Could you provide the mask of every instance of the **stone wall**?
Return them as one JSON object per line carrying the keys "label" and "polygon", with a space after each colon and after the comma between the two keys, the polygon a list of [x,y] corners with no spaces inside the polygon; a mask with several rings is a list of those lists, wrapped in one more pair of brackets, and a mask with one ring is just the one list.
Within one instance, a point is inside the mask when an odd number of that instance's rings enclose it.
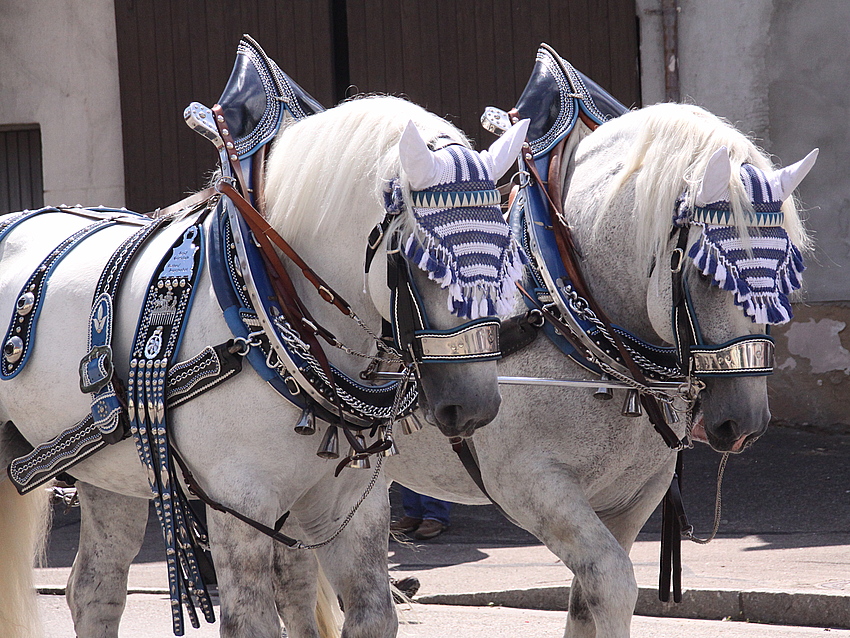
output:
{"label": "stone wall", "polygon": [[[818,162],[799,190],[802,208],[817,245],[814,255],[808,255],[804,294],[795,306],[795,322],[773,330],[777,340],[777,371],[770,381],[772,414],[778,422],[850,432],[850,329],[850,237],[850,199],[844,159],[850,152],[850,100],[846,99],[850,76],[850,51],[843,37],[850,19],[850,2],[838,0],[678,0],[678,60],[681,99],[705,107],[749,134],[783,166],[801,159],[814,147],[821,148]],[[637,0],[641,34],[642,104],[665,101],[665,80],[660,0]]]}

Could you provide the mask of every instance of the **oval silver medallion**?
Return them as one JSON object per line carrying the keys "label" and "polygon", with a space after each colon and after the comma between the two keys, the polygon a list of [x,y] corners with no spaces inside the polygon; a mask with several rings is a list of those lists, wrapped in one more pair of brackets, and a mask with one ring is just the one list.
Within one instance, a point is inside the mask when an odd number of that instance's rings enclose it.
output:
{"label": "oval silver medallion", "polygon": [[34,295],[30,292],[26,292],[19,297],[16,303],[17,315],[24,316],[31,312],[33,308],[35,299]]}
{"label": "oval silver medallion", "polygon": [[149,338],[146,343],[144,352],[146,359],[154,359],[159,353],[162,346],[162,328],[158,327],[155,331]]}

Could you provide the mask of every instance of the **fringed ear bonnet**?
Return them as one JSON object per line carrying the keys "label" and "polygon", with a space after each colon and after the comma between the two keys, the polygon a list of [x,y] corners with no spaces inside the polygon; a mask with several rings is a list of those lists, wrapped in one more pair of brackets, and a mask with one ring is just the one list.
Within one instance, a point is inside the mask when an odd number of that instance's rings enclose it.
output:
{"label": "fringed ear bonnet", "polygon": [[[514,282],[521,278],[523,265],[527,262],[499,208],[500,198],[495,183],[513,163],[524,140],[528,124],[526,119],[510,129],[487,150],[479,153],[458,144],[451,144],[434,152],[430,150],[412,123],[408,124],[399,145],[400,161],[412,192],[414,229],[403,245],[406,257],[449,291],[448,308],[454,315],[471,319],[506,314],[513,308]],[[399,196],[390,194],[386,204],[393,206],[398,204]]]}
{"label": "fringed ear bonnet", "polygon": [[681,198],[675,222],[679,226],[692,223],[704,226],[701,237],[688,252],[700,272],[710,277],[713,284],[733,293],[735,301],[756,324],[783,324],[792,318],[792,309],[787,295],[801,287],[800,276],[804,268],[801,252],[791,242],[783,227],[784,215],[781,210],[782,203],[790,196],[814,164],[817,156],[817,148],[797,164],[775,171],[764,171],[750,164],[742,164],[739,175],[754,210],[747,213],[748,238],[742,238],[734,222],[729,197],[729,181],[732,171],[726,148],[722,148],[709,159],[704,178],[691,208]]}

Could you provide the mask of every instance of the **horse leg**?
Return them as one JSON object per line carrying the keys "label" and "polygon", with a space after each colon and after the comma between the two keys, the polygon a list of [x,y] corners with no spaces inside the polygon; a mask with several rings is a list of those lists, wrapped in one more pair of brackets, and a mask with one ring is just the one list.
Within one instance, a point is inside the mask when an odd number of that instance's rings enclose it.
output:
{"label": "horse leg", "polygon": [[[575,575],[573,587],[576,599],[571,598],[565,636],[569,638],[629,638],[631,619],[638,593],[632,565],[625,551],[595,513],[577,482],[555,463],[539,463],[517,464],[526,473],[522,478],[523,483],[535,486],[535,490],[494,493],[496,499],[509,514],[540,539]],[[495,492],[499,485],[509,485],[519,482],[503,476],[492,482]]]}
{"label": "horse leg", "polygon": [[[317,594],[318,563],[312,551],[306,550],[290,550],[278,544],[275,548],[274,583],[277,608],[289,636],[293,638],[319,638],[319,633],[314,612],[316,608]],[[288,530],[284,532],[290,534]]]}
{"label": "horse leg", "polygon": [[110,492],[79,481],[76,485],[81,509],[81,524],[79,548],[73,564],[66,592],[66,597],[74,623],[76,634],[79,638],[117,638],[119,622],[125,607],[129,567],[143,545],[148,514],[149,500]]}
{"label": "horse leg", "polygon": [[333,588],[342,599],[345,611],[342,638],[395,638],[399,626],[389,584],[387,561],[390,508],[386,489],[379,489],[380,483],[362,504],[343,532],[332,542],[316,551],[320,564]]}
{"label": "horse leg", "polygon": [[[630,501],[627,507],[599,513],[599,517],[623,549],[628,554],[639,532],[654,510],[669,485],[672,470],[666,468],[650,478],[635,498]],[[590,608],[579,577],[575,577],[571,588],[569,605],[570,615],[576,621],[571,628],[568,623],[567,636],[593,636],[592,626],[580,627],[580,619],[591,617]]]}
{"label": "horse leg", "polygon": [[[281,630],[271,579],[273,574],[273,541],[243,522],[225,513],[208,508],[207,513],[212,555],[219,587],[220,605],[220,638],[279,638]],[[270,508],[249,508],[244,504],[236,509],[258,521],[274,521],[275,515]]]}
{"label": "horse leg", "polygon": [[[294,638],[339,638],[342,615],[336,595],[319,566],[314,552],[309,550],[294,550],[286,548],[280,544],[275,545],[275,571],[274,578],[277,607],[289,637]],[[285,533],[301,538],[301,532],[291,532],[285,529]]]}

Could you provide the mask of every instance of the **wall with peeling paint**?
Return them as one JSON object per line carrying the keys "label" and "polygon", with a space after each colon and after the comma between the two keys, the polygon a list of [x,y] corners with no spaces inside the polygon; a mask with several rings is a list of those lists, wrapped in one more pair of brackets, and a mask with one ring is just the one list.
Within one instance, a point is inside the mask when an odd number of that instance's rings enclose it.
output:
{"label": "wall with peeling paint", "polygon": [[[817,251],[808,257],[802,301],[795,304],[795,321],[774,331],[777,341],[777,373],[769,380],[772,412],[776,421],[850,432],[850,302],[850,235],[850,181],[846,176],[846,157],[850,156],[850,101],[845,97],[850,80],[850,48],[846,46],[846,25],[850,23],[850,1],[835,0],[678,0],[678,67],[682,100],[697,104],[725,118],[752,137],[782,165],[792,164],[815,147],[820,147],[819,161],[798,191],[809,229],[813,232]],[[641,75],[643,104],[664,101],[664,63],[659,0],[636,0],[641,32]]]}
{"label": "wall with peeling paint", "polygon": [[850,338],[850,303],[826,303],[817,305],[796,304],[794,321],[775,330],[777,371],[769,381],[771,411],[776,422],[824,430],[850,433]]}

